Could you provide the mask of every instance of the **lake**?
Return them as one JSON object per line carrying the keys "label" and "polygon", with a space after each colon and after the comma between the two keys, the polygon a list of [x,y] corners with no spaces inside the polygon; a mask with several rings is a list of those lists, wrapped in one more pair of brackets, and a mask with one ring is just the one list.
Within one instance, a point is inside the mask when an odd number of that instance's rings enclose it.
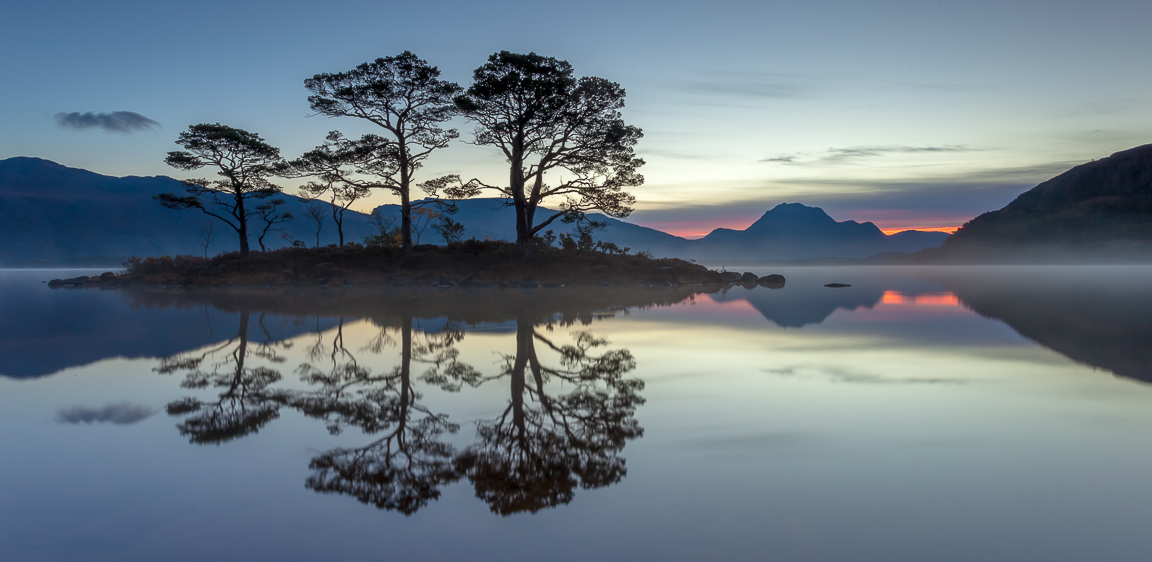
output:
{"label": "lake", "polygon": [[244,560],[390,559],[417,560],[1146,560],[1152,552],[1152,485],[1152,267],[778,267],[749,269],[788,277],[784,289],[732,287],[428,290],[381,288],[275,289],[49,289],[41,282],[77,272],[0,270],[0,560]]}

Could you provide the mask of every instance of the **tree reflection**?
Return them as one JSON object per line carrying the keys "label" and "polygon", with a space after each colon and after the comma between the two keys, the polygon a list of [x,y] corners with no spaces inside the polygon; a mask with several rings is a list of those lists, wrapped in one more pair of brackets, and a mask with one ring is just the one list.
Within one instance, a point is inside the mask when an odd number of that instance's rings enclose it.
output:
{"label": "tree reflection", "polygon": [[[635,410],[643,401],[639,394],[644,385],[640,379],[626,379],[623,375],[635,368],[635,360],[627,350],[603,350],[607,342],[584,332],[577,332],[574,344],[558,345],[537,331],[530,319],[522,315],[517,321],[516,354],[505,356],[502,372],[493,378],[509,378],[511,400],[499,417],[478,424],[479,442],[459,456],[456,463],[474,485],[477,496],[487,503],[492,511],[503,515],[526,511],[533,512],[571,502],[576,487],[597,488],[619,482],[626,473],[625,460],[619,455],[628,439],[639,437],[643,431],[634,417]],[[556,366],[546,366],[535,349],[538,341],[557,355]],[[567,393],[556,395],[558,388],[572,388]]]}
{"label": "tree reflection", "polygon": [[[275,341],[266,329],[264,343],[254,341],[248,333],[261,333],[262,319],[242,308],[235,337],[205,349],[167,358],[154,370],[164,374],[182,373],[184,389],[217,389],[216,399],[184,398],[168,404],[169,415],[186,416],[177,427],[193,443],[219,443],[254,433],[277,417],[285,407],[322,422],[333,436],[352,428],[365,436],[363,446],[333,448],[311,458],[305,487],[318,492],[348,495],[377,508],[412,514],[440,496],[443,486],[467,478],[477,494],[497,514],[533,512],[571,502],[578,488],[600,488],[620,481],[627,473],[622,451],[627,441],[643,435],[634,413],[642,402],[643,381],[625,377],[637,364],[626,349],[609,349],[607,341],[580,330],[554,337],[553,329],[591,323],[597,315],[577,307],[558,312],[525,305],[517,314],[514,352],[501,354],[497,369],[485,375],[463,361],[458,347],[465,334],[461,324],[448,323],[443,329],[431,332],[420,329],[414,311],[398,312],[395,319],[377,323],[379,331],[358,348],[342,316],[329,331],[316,324],[314,341],[301,345],[299,373],[302,385],[275,385],[282,377],[276,366],[287,361],[280,353],[291,344]],[[478,422],[474,442],[462,450],[451,443],[461,426],[424,402],[420,385],[451,393],[497,381],[508,382],[509,400],[496,417]],[[375,373],[364,354],[395,354],[399,357]]]}
{"label": "tree reflection", "polygon": [[[414,380],[452,391],[459,389],[462,383],[479,380],[479,373],[459,360],[455,344],[463,338],[463,332],[449,328],[434,334],[423,334],[420,342],[414,342],[412,316],[405,314],[394,328],[384,327],[365,349],[379,353],[396,342],[390,332],[398,332],[401,362],[387,374],[375,375],[355,362],[355,357],[324,370],[311,363],[302,364],[300,371],[303,379],[316,389],[293,395],[287,403],[309,416],[324,420],[330,432],[336,434],[348,427],[356,427],[368,434],[381,434],[377,439],[362,447],[332,449],[312,459],[306,487],[320,492],[348,494],[367,504],[411,514],[440,495],[439,487],[459,479],[452,446],[439,440],[446,434],[456,433],[460,426],[449,421],[447,415],[435,413],[420,403],[421,396],[413,386]],[[413,363],[426,367],[417,377],[413,376]]]}
{"label": "tree reflection", "polygon": [[190,389],[219,388],[223,390],[214,402],[204,402],[197,398],[187,397],[168,404],[167,412],[174,416],[192,414],[177,426],[181,434],[189,437],[191,442],[200,444],[219,443],[254,433],[279,415],[280,397],[269,387],[281,378],[279,371],[265,366],[253,367],[249,365],[254,358],[273,363],[282,363],[286,359],[277,353],[277,347],[285,345],[273,343],[270,338],[264,343],[250,342],[249,335],[250,310],[241,310],[237,335],[223,343],[209,349],[166,358],[154,371],[164,374],[187,372],[180,386]]}

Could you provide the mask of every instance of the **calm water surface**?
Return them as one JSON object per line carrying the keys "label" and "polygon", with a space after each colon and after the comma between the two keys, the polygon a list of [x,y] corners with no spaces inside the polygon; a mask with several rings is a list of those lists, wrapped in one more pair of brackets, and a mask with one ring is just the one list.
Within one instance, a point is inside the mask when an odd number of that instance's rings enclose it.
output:
{"label": "calm water surface", "polygon": [[41,281],[68,273],[0,270],[0,560],[239,560],[262,559],[545,560],[1146,560],[1152,557],[1152,484],[1152,267],[1052,268],[775,268],[789,278],[784,289],[643,289],[422,291],[408,290],[49,290]]}

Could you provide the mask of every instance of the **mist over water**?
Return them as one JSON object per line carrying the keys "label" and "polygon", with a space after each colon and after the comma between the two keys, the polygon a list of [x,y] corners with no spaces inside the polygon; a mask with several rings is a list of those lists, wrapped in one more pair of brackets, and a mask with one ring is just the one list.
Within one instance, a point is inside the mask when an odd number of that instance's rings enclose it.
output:
{"label": "mist over water", "polygon": [[785,287],[709,287],[445,291],[371,288],[336,290],[46,289],[47,272],[0,272],[1,312],[0,431],[0,551],[13,560],[103,558],[136,560],[361,558],[558,560],[625,559],[835,560],[1144,559],[1152,541],[1139,524],[1152,516],[1152,491],[1142,484],[1152,451],[1146,436],[1152,428],[1152,267],[775,267],[748,267],[749,272],[785,274]]}

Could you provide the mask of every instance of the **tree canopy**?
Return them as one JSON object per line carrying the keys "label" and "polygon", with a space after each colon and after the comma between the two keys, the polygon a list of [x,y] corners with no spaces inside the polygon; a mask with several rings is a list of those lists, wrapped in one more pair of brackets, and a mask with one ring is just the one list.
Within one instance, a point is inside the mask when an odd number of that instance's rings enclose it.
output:
{"label": "tree canopy", "polygon": [[[361,169],[361,173],[372,173],[376,178],[373,187],[385,187],[401,199],[401,227],[402,245],[406,250],[412,246],[411,225],[412,202],[411,197],[415,174],[432,152],[445,147],[458,136],[457,130],[443,127],[457,112],[452,99],[462,91],[459,85],[439,78],[440,70],[408,51],[398,55],[364,63],[347,72],[318,74],[306,80],[304,85],[313,94],[308,98],[311,108],[318,113],[332,117],[356,117],[378,125],[390,133],[389,138],[374,137],[384,143],[378,155],[391,157],[394,164]],[[420,185],[426,190],[448,184],[450,180],[440,178]],[[459,188],[448,195],[464,196],[465,192]],[[435,189],[428,194],[436,196]]]}
{"label": "tree canopy", "polygon": [[[630,214],[635,198],[624,188],[642,185],[644,178],[637,171],[645,162],[634,155],[634,145],[643,135],[639,128],[625,124],[619,111],[624,105],[625,91],[618,84],[598,77],[575,78],[569,62],[531,53],[526,55],[502,51],[489,56],[488,62],[474,71],[474,82],[455,102],[459,111],[477,124],[473,143],[498,147],[511,165],[508,186],[487,184],[476,179],[468,183],[471,187],[494,190],[507,198],[516,211],[517,243],[526,250],[533,236],[556,220],[584,222],[588,211],[597,211],[620,219]],[[559,211],[537,220],[537,208],[546,198],[563,198]]]}
{"label": "tree canopy", "polygon": [[219,180],[197,179],[181,180],[186,189],[186,195],[164,193],[154,197],[165,207],[175,209],[195,208],[226,223],[238,233],[241,256],[249,255],[248,219],[259,212],[245,203],[250,199],[265,199],[282,191],[280,187],[267,181],[281,161],[279,149],[267,143],[258,134],[216,123],[191,125],[175,141],[186,150],[169,152],[164,162],[178,169],[190,171],[208,166],[217,167]]}

